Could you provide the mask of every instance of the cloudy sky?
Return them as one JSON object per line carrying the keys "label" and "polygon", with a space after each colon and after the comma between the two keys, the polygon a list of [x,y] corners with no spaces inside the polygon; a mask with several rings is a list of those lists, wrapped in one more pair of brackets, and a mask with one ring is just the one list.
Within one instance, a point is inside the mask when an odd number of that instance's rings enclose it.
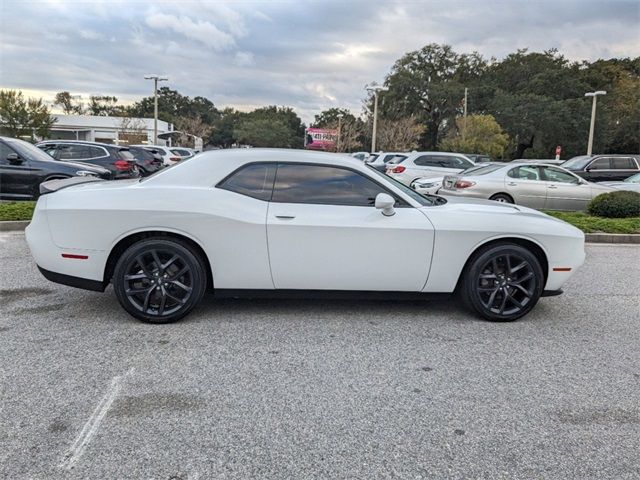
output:
{"label": "cloudy sky", "polygon": [[555,47],[571,59],[579,60],[640,55],[640,0],[460,0],[367,0],[263,0],[204,0],[106,1],[84,0],[0,0],[0,87],[20,89],[29,94],[52,98],[56,91],[67,90],[86,97],[92,94],[115,95],[126,104],[149,94],[152,85],[142,77],[150,73],[167,74],[170,87],[190,96],[207,96],[218,106],[233,106],[244,110],[267,104],[292,105],[307,123],[320,110],[334,106],[345,106],[359,113],[366,83],[383,80],[394,61],[404,53],[432,42],[451,44],[458,52],[476,51],[499,58],[519,47],[540,51]]}

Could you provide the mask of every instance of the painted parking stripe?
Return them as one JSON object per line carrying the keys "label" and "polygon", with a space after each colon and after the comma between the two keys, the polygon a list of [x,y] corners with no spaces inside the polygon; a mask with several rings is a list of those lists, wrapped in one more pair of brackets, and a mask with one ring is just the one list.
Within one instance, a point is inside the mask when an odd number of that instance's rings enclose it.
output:
{"label": "painted parking stripe", "polygon": [[98,430],[102,421],[118,394],[122,386],[124,379],[132,373],[134,369],[132,368],[123,375],[117,376],[113,378],[107,391],[98,404],[90,417],[82,429],[75,441],[66,454],[60,465],[60,468],[71,470],[83,454],[87,446]]}

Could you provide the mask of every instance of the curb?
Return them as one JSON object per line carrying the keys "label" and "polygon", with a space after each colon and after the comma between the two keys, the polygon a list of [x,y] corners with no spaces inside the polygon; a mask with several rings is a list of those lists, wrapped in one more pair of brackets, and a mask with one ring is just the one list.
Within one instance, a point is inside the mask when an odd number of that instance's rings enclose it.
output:
{"label": "curb", "polygon": [[585,233],[585,241],[589,243],[600,243],[623,244],[640,244],[640,234],[620,234],[598,233]]}
{"label": "curb", "polygon": [[[640,244],[640,234],[620,234],[598,233],[585,233],[585,242],[590,243],[630,244]],[[0,232],[19,231],[24,231],[30,222],[31,221],[0,221]]]}
{"label": "curb", "polygon": [[24,231],[27,226],[29,225],[30,221],[0,221],[0,232],[17,231]]}

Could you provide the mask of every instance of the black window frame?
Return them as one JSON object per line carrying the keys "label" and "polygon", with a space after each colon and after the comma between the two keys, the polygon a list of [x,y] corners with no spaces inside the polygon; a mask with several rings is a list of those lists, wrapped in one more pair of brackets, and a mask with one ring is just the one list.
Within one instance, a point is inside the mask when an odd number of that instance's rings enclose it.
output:
{"label": "black window frame", "polygon": [[[279,166],[282,165],[297,165],[323,167],[336,168],[346,170],[360,175],[380,187],[383,191],[391,196],[395,199],[395,203],[394,208],[414,208],[410,203],[376,179],[364,174],[356,169],[345,166],[321,163],[300,162],[290,161],[256,161],[242,165],[230,173],[217,183],[213,188],[218,188],[261,201],[272,203],[291,203],[307,205],[354,206],[376,208],[372,205],[350,205],[323,203],[285,202],[277,202],[272,200]],[[257,164],[275,165],[275,169],[271,189],[271,194],[268,200],[261,199],[247,194],[224,188],[224,183],[233,176],[238,173],[243,169]]]}

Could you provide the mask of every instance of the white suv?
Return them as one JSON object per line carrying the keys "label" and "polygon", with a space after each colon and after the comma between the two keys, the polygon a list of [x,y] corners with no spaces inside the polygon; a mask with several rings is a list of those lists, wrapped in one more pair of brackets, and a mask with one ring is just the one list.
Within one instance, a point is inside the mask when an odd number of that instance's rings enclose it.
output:
{"label": "white suv", "polygon": [[407,154],[406,158],[401,160],[396,163],[390,162],[387,166],[386,174],[408,186],[417,178],[443,177],[444,175],[458,173],[474,166],[474,163],[464,155],[456,153],[440,152],[412,152]]}

